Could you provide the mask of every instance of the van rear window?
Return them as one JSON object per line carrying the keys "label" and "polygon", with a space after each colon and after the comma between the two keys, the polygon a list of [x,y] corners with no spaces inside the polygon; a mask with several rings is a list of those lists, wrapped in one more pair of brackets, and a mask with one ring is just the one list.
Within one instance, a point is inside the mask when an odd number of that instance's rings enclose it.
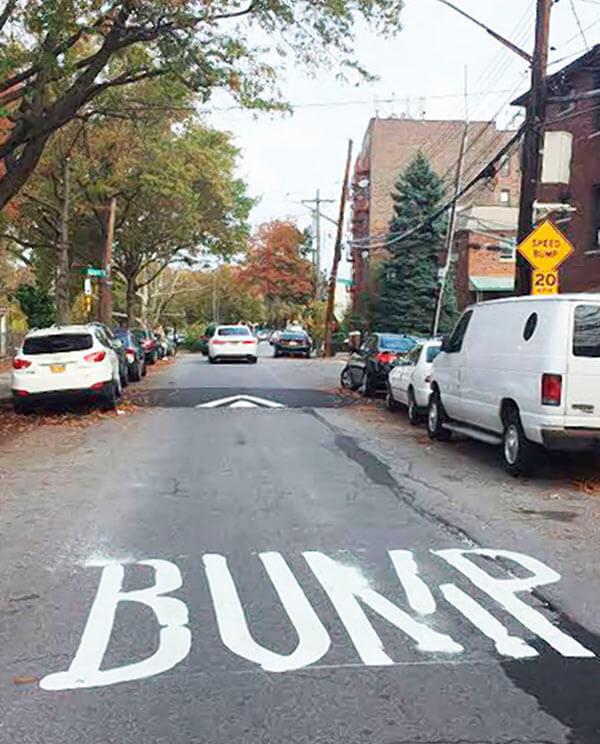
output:
{"label": "van rear window", "polygon": [[573,336],[573,355],[577,357],[600,357],[600,305],[578,305],[575,309],[574,317]]}
{"label": "van rear window", "polygon": [[91,334],[53,334],[45,336],[35,336],[25,339],[22,352],[26,355],[47,354],[77,351],[93,348],[93,340]]}

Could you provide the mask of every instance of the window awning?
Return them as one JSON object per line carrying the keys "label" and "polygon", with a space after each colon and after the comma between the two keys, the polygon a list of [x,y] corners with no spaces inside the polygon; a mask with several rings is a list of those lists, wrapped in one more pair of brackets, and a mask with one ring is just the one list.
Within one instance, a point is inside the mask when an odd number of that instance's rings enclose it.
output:
{"label": "window awning", "polygon": [[482,292],[510,292],[514,290],[515,281],[513,276],[469,276],[470,288],[472,290]]}

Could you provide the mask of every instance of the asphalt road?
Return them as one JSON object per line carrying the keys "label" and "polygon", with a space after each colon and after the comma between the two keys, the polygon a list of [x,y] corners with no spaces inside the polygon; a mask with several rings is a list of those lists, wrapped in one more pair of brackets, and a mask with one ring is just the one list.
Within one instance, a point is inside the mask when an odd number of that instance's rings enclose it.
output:
{"label": "asphalt road", "polygon": [[209,365],[200,356],[185,356],[154,377],[141,410],[82,429],[41,428],[0,451],[0,742],[41,743],[359,744],[598,744],[600,740],[600,606],[597,564],[599,501],[565,488],[562,481],[517,484],[507,481],[489,450],[475,445],[427,445],[421,432],[377,409],[354,404],[336,391],[340,362],[260,358],[258,365]]}

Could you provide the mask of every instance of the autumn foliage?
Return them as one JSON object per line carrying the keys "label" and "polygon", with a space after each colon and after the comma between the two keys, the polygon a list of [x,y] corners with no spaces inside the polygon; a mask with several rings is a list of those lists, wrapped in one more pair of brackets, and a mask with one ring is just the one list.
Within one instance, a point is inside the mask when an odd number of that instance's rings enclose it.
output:
{"label": "autumn foliage", "polygon": [[284,304],[288,306],[303,305],[309,301],[314,293],[314,270],[312,264],[303,254],[307,238],[292,222],[274,221],[262,225],[254,235],[245,265],[240,269],[239,279],[260,293],[267,305]]}

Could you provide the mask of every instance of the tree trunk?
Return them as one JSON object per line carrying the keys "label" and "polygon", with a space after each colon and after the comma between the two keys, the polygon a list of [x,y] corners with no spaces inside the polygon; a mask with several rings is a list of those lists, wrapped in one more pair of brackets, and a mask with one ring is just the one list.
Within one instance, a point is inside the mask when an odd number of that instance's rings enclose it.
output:
{"label": "tree trunk", "polygon": [[69,159],[65,158],[63,165],[63,189],[60,222],[60,231],[57,248],[56,283],[55,289],[56,299],[56,320],[59,325],[66,325],[70,323],[70,272],[69,249],[69,214],[70,206],[69,202],[70,180],[70,170]]}
{"label": "tree trunk", "polygon": [[130,328],[137,325],[136,315],[137,305],[137,293],[136,276],[126,276],[126,302],[127,324]]}

